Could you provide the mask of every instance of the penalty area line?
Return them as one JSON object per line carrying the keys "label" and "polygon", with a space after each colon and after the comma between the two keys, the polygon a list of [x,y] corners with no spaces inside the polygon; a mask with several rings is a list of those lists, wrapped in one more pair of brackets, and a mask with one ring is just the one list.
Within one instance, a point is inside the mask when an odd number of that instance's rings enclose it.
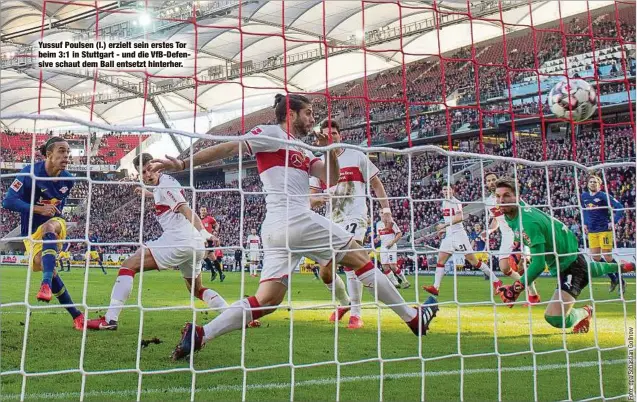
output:
{"label": "penalty area line", "polygon": [[[32,394],[26,393],[25,397],[32,399],[77,399],[81,396],[79,392],[63,392],[61,393],[44,393]],[[98,397],[117,396],[128,397],[137,395],[137,390],[110,390],[102,391],[92,390],[84,393],[84,397]],[[155,394],[191,394],[191,387],[171,387],[159,389],[155,388],[142,390],[142,395]],[[243,388],[239,385],[220,385],[206,388],[196,388],[195,393],[210,392],[240,392]],[[296,382],[295,387],[301,387],[336,384],[336,379],[330,377]],[[246,386],[247,390],[275,389],[290,388],[291,382],[279,383],[251,384]],[[380,381],[380,375],[365,375],[361,376],[350,376],[341,378],[340,383],[349,383],[367,381]],[[385,374],[384,379],[390,379],[419,378],[422,372],[410,372],[406,373]],[[451,376],[460,374],[460,370],[446,370],[442,371],[425,371],[425,377]],[[464,375],[471,375],[489,373],[495,373],[498,369],[485,368],[481,369],[470,369],[464,370]],[[562,369],[566,369],[566,364],[537,365],[537,371],[546,371]],[[600,361],[586,361],[571,364],[570,368],[577,368],[596,367]],[[503,367],[500,372],[509,372],[532,371],[534,366],[523,366],[521,367]],[[627,363],[627,359],[603,360],[601,365],[615,365]],[[20,394],[9,394],[1,396],[0,400],[20,400]]]}

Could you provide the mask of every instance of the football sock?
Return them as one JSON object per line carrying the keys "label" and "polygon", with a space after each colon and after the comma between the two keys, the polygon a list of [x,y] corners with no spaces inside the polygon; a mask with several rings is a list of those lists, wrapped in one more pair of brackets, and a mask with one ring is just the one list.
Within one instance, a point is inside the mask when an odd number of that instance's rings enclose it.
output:
{"label": "football sock", "polygon": [[481,261],[478,261],[476,268],[483,272],[484,274],[488,276],[491,282],[495,282],[498,280],[494,273],[491,270],[487,265]]}
{"label": "football sock", "polygon": [[386,275],[382,274],[379,270],[374,268],[372,262],[368,262],[365,266],[355,271],[357,276],[364,286],[369,290],[372,295],[377,296],[380,301],[387,305],[406,322],[410,322],[417,314],[417,310],[405,304],[405,301],[395,287],[389,280]]}
{"label": "football sock", "polygon": [[216,271],[217,271],[220,276],[222,276],[224,275],[221,268],[221,264],[217,258],[213,263],[213,265]]}
{"label": "football sock", "polygon": [[319,279],[319,269],[315,268],[312,269],[314,275],[316,279]]}
{"label": "football sock", "polygon": [[[204,326],[204,336],[203,343],[229,332],[243,328],[250,322],[274,311],[276,308],[269,310],[261,310],[251,311],[250,308],[257,308],[261,307],[256,298],[253,296],[240,300],[234,303],[227,308],[218,316],[213,320]],[[245,320],[244,317],[244,308],[245,310]]]}
{"label": "football sock", "polygon": [[344,282],[342,280],[339,275],[336,275],[331,283],[326,284],[326,286],[329,291],[331,296],[333,289],[334,289],[335,298],[341,306],[346,306],[350,304],[350,300],[347,293]]}
{"label": "football sock", "polygon": [[511,269],[510,268],[508,274],[505,275],[509,276],[513,281],[517,281],[520,280],[521,276],[518,273]]}
{"label": "football sock", "polygon": [[555,316],[551,316],[545,315],[545,320],[551,325],[556,328],[569,328],[578,323],[583,319],[588,316],[588,312],[583,308],[573,308],[564,320],[561,315]]}
{"label": "football sock", "polygon": [[394,286],[398,286],[399,284],[392,270],[390,269],[388,269],[383,271],[385,275]]}
{"label": "football sock", "polygon": [[113,287],[111,297],[110,306],[105,316],[106,322],[117,321],[120,313],[126,301],[130,296],[132,290],[135,271],[125,268],[121,268],[119,271],[118,276]]}
{"label": "football sock", "polygon": [[444,268],[444,264],[437,264],[435,273],[434,288],[439,289],[441,285],[442,278],[444,277],[445,273]]}
{"label": "football sock", "polygon": [[352,270],[346,271],[347,283],[347,288],[350,298],[350,302],[351,308],[350,315],[360,317],[362,310],[361,304],[362,300],[363,285],[356,275],[356,273]]}
{"label": "football sock", "polygon": [[402,282],[408,282],[405,276],[404,271],[399,268],[397,268],[395,272],[395,273]]}
{"label": "football sock", "polygon": [[[52,283],[53,274],[55,270],[57,258],[57,243],[43,243],[41,255],[42,275],[42,284],[48,284],[50,287]],[[57,240],[57,234],[50,232],[44,234],[43,240]]]}
{"label": "football sock", "polygon": [[228,307],[228,305],[221,295],[220,295],[215,291],[211,289],[205,288],[201,288],[199,294],[196,296],[203,301],[209,306],[207,307],[218,309]]}
{"label": "football sock", "polygon": [[[52,279],[52,283],[51,290],[61,305],[66,305],[73,304],[71,297],[66,288],[63,281],[58,275],[54,275]],[[66,308],[73,318],[75,318],[82,314],[76,307],[71,306]]]}

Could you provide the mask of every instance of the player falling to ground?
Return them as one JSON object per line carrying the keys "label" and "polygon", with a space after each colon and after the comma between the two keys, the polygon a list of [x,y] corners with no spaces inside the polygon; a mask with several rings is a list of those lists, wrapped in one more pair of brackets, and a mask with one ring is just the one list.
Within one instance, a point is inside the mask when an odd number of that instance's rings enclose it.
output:
{"label": "player falling to ground", "polygon": [[566,225],[536,208],[528,206],[517,197],[516,184],[512,179],[499,179],[496,184],[496,197],[497,203],[504,214],[507,222],[517,237],[522,239],[522,243],[530,248],[531,260],[520,280],[511,285],[500,287],[500,296],[505,303],[515,302],[528,283],[533,282],[544,270],[547,265],[552,276],[558,276],[558,286],[545,311],[545,320],[555,328],[573,328],[574,333],[588,333],[593,308],[588,305],[581,308],[572,308],[581,292],[589,284],[589,270],[591,277],[600,277],[612,272],[627,272],[636,270],[634,264],[624,262],[620,264],[591,261],[589,264],[579,250],[577,237]]}
{"label": "player falling to ground", "polygon": [[[236,302],[205,326],[186,325],[182,331],[182,338],[173,352],[173,360],[185,358],[194,350],[199,350],[206,343],[226,333],[244,328],[247,322],[275,311],[287,292],[288,278],[293,268],[297,266],[303,256],[310,258],[325,266],[335,262],[351,268],[366,287],[378,295],[378,299],[395,311],[414,333],[420,335],[426,332],[437,311],[436,299],[432,297],[419,308],[410,307],[382,273],[374,268],[367,254],[345,229],[311,210],[309,199],[309,176],[317,176],[330,186],[339,180],[338,150],[329,150],[328,164],[303,148],[299,138],[308,135],[314,123],[311,101],[303,96],[294,94],[289,96],[277,95],[275,99],[275,110],[277,125],[261,125],[251,130],[246,140],[224,143],[201,150],[192,157],[192,163],[196,166],[235,156],[243,149],[256,156],[259,173],[266,196],[266,214],[261,233],[264,247],[264,257],[260,283],[255,295]],[[184,170],[189,168],[191,160],[180,160],[167,156],[167,159],[154,161],[156,170]],[[290,140],[292,144],[282,144],[271,139]],[[318,133],[319,138],[324,139],[323,133]],[[326,177],[329,163],[330,176]]]}
{"label": "player falling to ground", "polygon": [[[624,216],[623,205],[609,194],[601,190],[602,181],[600,177],[592,174],[588,179],[587,186],[589,191],[584,191],[581,196],[581,204],[583,208],[583,212],[584,224],[583,229],[584,233],[588,238],[588,245],[590,254],[594,261],[599,261],[603,257],[606,262],[615,262],[612,254],[613,248],[613,223],[617,224]],[[607,274],[611,281],[609,292],[613,292],[620,283],[620,277],[617,271]],[[625,282],[622,278],[621,283],[620,292],[625,291]],[[610,208],[613,209],[613,221],[611,223],[611,217]]]}
{"label": "player falling to ground", "polygon": [[194,285],[194,295],[203,301],[211,308],[220,309],[228,306],[224,299],[216,292],[201,285],[201,262],[205,254],[204,245],[210,234],[204,227],[199,217],[192,211],[184,197],[178,181],[171,176],[151,171],[148,164],[153,158],[149,153],[142,153],[133,159],[133,164],[138,170],[142,167],[141,173],[144,184],[156,186],[152,192],[137,187],[135,192],[145,197],[154,199],[155,215],[164,233],[156,240],[147,242],[147,247],[139,248],[134,255],[124,261],[112,290],[110,306],[104,317],[88,320],[87,328],[95,330],[116,330],[118,326],[119,316],[132,290],[134,276],[142,270],[164,270],[176,267],[180,269],[189,293]]}
{"label": "player falling to ground", "polygon": [[[24,167],[20,173],[29,174],[33,168],[33,176],[19,176],[12,183],[7,191],[2,206],[8,210],[20,213],[21,223],[21,236],[31,238],[24,240],[26,253],[29,257],[29,265],[34,272],[42,271],[42,282],[36,297],[40,301],[48,303],[54,294],[61,305],[71,305],[73,302],[61,278],[55,271],[60,243],[66,238],[67,228],[62,212],[67,198],[74,184],[73,177],[66,169],[71,156],[69,144],[61,137],[52,137],[38,149],[45,160]],[[66,308],[73,318],[74,329],[83,330],[84,316],[77,308],[71,306]],[[59,178],[59,180],[38,180],[38,178]],[[31,226],[29,226],[31,211],[33,212]]]}
{"label": "player falling to ground", "polygon": [[[103,252],[102,248],[98,245],[95,246],[91,245],[92,248],[90,252],[87,253],[90,262],[97,261],[104,275],[108,274],[103,265]],[[89,243],[100,243],[100,238],[92,229],[89,233]]]}
{"label": "player falling to ground", "polygon": [[384,216],[376,224],[376,231],[381,243],[380,252],[380,260],[383,271],[388,277],[391,276],[390,281],[396,286],[400,286],[393,275],[395,274],[401,281],[402,288],[405,289],[410,287],[409,281],[407,280],[403,271],[397,267],[397,243],[402,236],[402,232],[396,223]]}
{"label": "player falling to ground", "polygon": [[259,264],[261,249],[261,239],[257,233],[256,229],[252,228],[250,235],[247,236],[246,245],[247,250],[248,248],[248,257],[250,277],[258,277],[257,269]]}
{"label": "player falling to ground", "polygon": [[[338,181],[328,188],[325,182],[316,177],[310,178],[310,193],[316,195],[310,198],[312,207],[321,206],[330,200],[330,205],[326,205],[326,216],[353,236],[353,240],[361,247],[370,222],[367,205],[367,183],[378,199],[382,209],[382,215],[392,223],[391,211],[384,186],[378,175],[379,171],[366,154],[360,151],[348,148],[340,148],[334,151],[338,159],[339,171]],[[351,310],[348,328],[353,329],[361,328],[364,324],[361,318],[361,308],[363,285],[353,270],[347,267],[344,268],[347,280],[347,292],[340,276],[333,274],[332,264],[326,265],[322,264],[320,271],[320,276],[330,292],[334,291],[335,298],[341,306],[330,316],[329,321],[341,320],[347,311]],[[327,139],[331,135],[333,143],[341,143],[342,139],[338,122],[331,120],[326,120],[321,123],[320,128],[323,138]],[[322,141],[318,145],[327,145],[326,139]],[[325,164],[325,154],[320,159]],[[325,192],[331,196],[321,195]]]}
{"label": "player falling to ground", "polygon": [[[497,205],[495,193],[498,176],[494,173],[487,173],[484,178],[487,189],[490,194],[485,200],[485,204],[488,210],[491,219],[488,231],[484,236],[488,239],[489,235],[499,229],[501,236],[500,247],[497,253],[500,271],[504,274],[508,276],[514,281],[519,281],[520,275],[515,268],[513,270],[509,263],[514,247],[514,234],[507,222],[505,216]],[[533,304],[540,303],[541,299],[536,289],[534,281],[526,289],[528,296],[528,303]]]}
{"label": "player falling to ground", "polygon": [[66,272],[70,272],[71,251],[71,243],[68,243],[68,242],[63,244],[61,251],[59,253],[58,258],[58,262],[60,267],[59,272],[64,272],[64,263],[66,262],[67,267]]}
{"label": "player falling to ground", "polygon": [[209,215],[206,207],[201,207],[199,210],[199,215],[205,230],[209,233],[209,237],[206,240],[206,251],[204,261],[208,270],[211,272],[211,281],[215,280],[218,272],[221,283],[224,282],[225,276],[221,269],[220,261],[217,260],[214,248],[219,245],[218,232],[219,234],[220,225],[212,215]]}
{"label": "player falling to ground", "polygon": [[487,265],[478,259],[473,252],[469,239],[463,224],[464,215],[461,202],[453,196],[453,190],[450,186],[444,185],[442,191],[444,198],[442,205],[442,211],[444,219],[444,223],[436,224],[436,231],[440,234],[444,230],[444,237],[441,242],[438,254],[435,276],[435,280],[433,285],[423,286],[423,289],[432,294],[438,295],[442,280],[445,273],[445,265],[448,259],[456,252],[464,253],[465,259],[475,268],[481,271],[490,278],[493,287],[496,289],[502,285]]}

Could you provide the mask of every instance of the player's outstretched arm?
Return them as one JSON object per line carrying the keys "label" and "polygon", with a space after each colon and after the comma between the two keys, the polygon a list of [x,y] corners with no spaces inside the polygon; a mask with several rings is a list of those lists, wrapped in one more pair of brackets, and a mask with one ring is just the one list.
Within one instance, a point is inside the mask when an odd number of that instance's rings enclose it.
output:
{"label": "player's outstretched arm", "polygon": [[[238,154],[240,149],[240,142],[236,141],[233,141],[206,148],[194,154],[192,159],[193,167],[234,156]],[[166,159],[153,159],[150,163],[152,164],[150,169],[153,171],[179,171],[189,169],[191,160],[188,158],[182,160],[166,155]]]}
{"label": "player's outstretched arm", "polygon": [[195,228],[201,235],[205,240],[212,238],[212,234],[207,231],[204,226],[199,216],[193,213],[192,209],[186,204],[183,204],[176,210],[180,213],[189,221],[190,221]]}
{"label": "player's outstretched arm", "polygon": [[382,210],[382,214],[387,214],[391,215],[391,211],[389,202],[387,194],[383,184],[379,177],[376,174],[370,181],[370,186],[379,202],[381,206]]}

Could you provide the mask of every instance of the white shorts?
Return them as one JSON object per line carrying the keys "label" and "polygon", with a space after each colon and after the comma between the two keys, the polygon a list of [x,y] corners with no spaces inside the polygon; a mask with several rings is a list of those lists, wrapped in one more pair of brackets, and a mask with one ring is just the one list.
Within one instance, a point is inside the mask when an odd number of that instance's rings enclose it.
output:
{"label": "white shorts", "polygon": [[352,235],[354,240],[362,244],[364,242],[364,238],[367,231],[367,224],[366,220],[359,218],[355,218],[351,219],[347,219],[341,222],[338,222],[339,225],[343,227],[346,231]]}
{"label": "white shorts", "polygon": [[510,236],[502,236],[501,238],[501,242],[499,251],[497,252],[497,256],[499,260],[507,259],[512,253],[514,243],[514,239],[513,235],[508,235]]}
{"label": "white shorts", "polygon": [[312,211],[307,211],[295,216],[284,217],[267,215],[263,223],[262,235],[264,255],[261,282],[284,279],[283,283],[287,283],[286,279],[304,256],[322,265],[327,265],[333,258],[337,264],[345,254],[337,251],[347,249],[353,237],[340,226],[331,222],[326,218]]}
{"label": "white shorts", "polygon": [[455,252],[473,252],[472,246],[467,234],[466,231],[458,231],[460,232],[447,233],[442,241],[440,245],[439,251],[445,253],[452,254]]}
{"label": "white shorts", "polygon": [[248,255],[248,261],[251,262],[258,262],[260,259],[260,252],[256,251],[257,252],[249,252]]}
{"label": "white shorts", "polygon": [[386,251],[381,249],[380,253],[380,257],[381,265],[392,264],[396,264],[397,262],[397,252],[395,251],[390,251],[392,250]]}
{"label": "white shorts", "polygon": [[196,242],[182,243],[180,244],[173,239],[162,236],[156,240],[147,242],[146,245],[150,251],[159,269],[162,270],[178,268],[181,272],[184,278],[196,278],[201,272],[201,266],[205,253],[203,243]]}

